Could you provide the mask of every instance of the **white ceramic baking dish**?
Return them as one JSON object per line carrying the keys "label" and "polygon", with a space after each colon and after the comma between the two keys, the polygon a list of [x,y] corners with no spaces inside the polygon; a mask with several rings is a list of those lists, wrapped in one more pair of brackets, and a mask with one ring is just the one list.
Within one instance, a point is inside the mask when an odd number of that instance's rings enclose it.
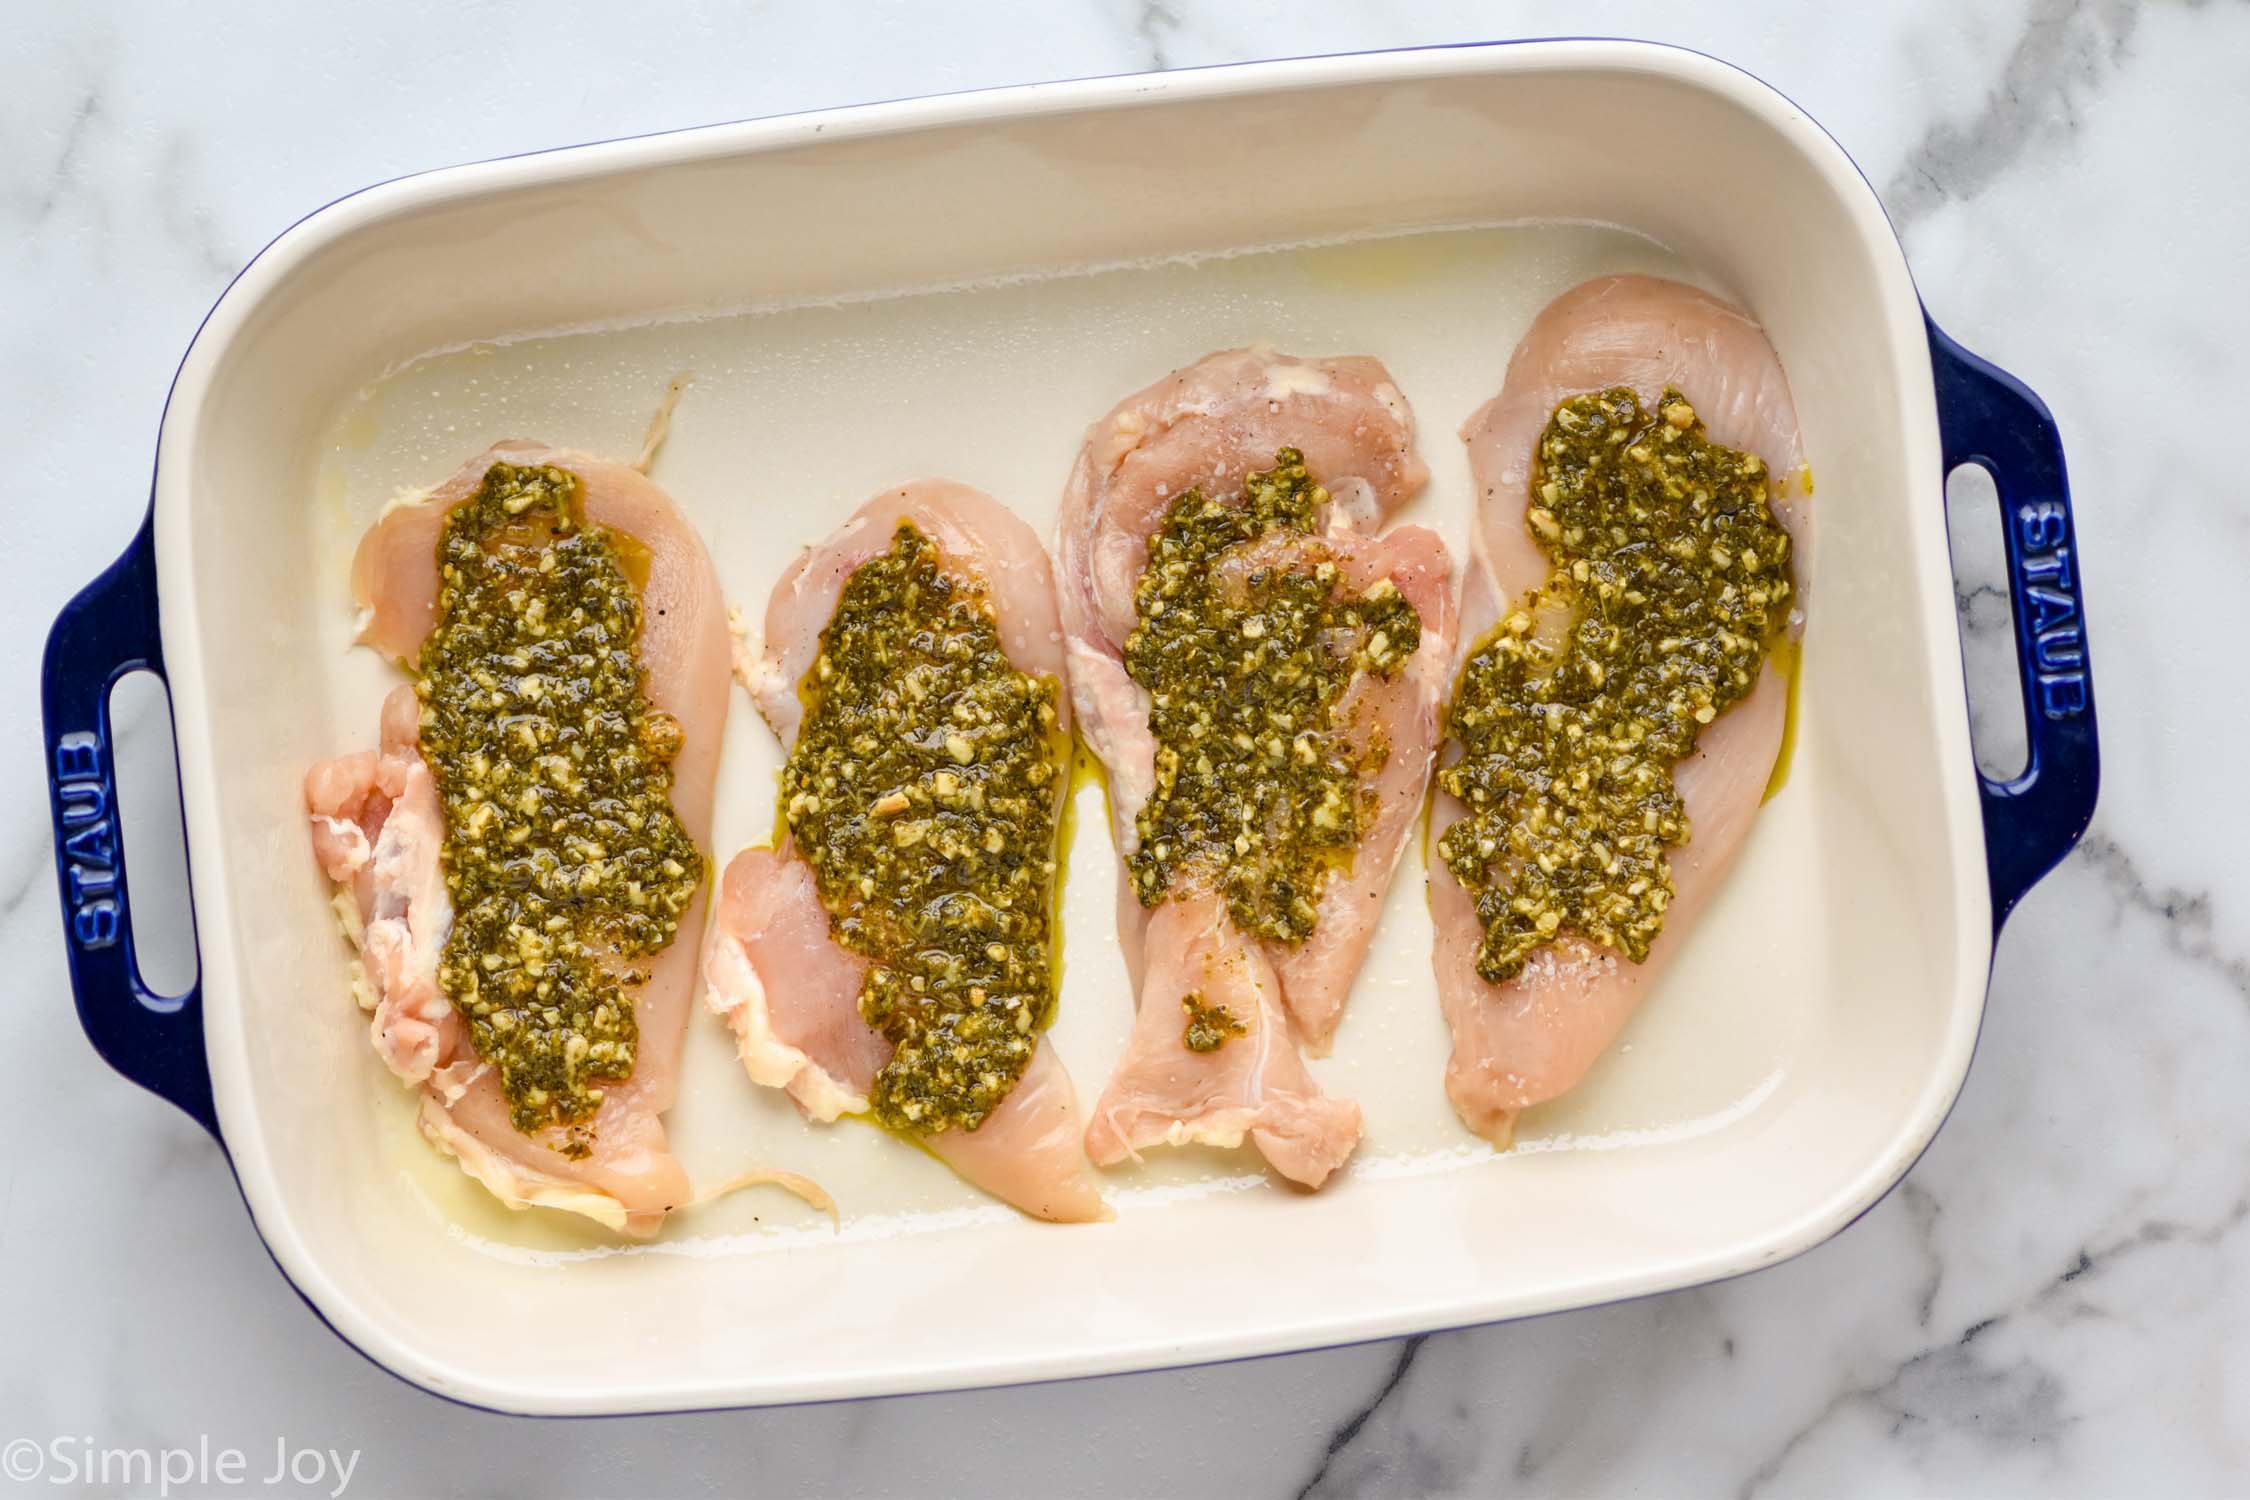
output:
{"label": "white ceramic baking dish", "polygon": [[[1342,57],[1040,86],[737,124],[462,167],[374,187],[308,216],[254,260],[216,306],[185,357],[162,424],[150,524],[55,625],[45,685],[60,877],[80,1014],[102,1055],[214,1131],[273,1257],[322,1319],[386,1368],[445,1396],[514,1412],[591,1413],[741,1405],[1071,1376],[1303,1348],[1560,1309],[1697,1283],[1774,1263],[1831,1235],[1898,1181],[1941,1124],[1970,1064],[1997,922],[2085,827],[2097,781],[2094,724],[2060,447],[2036,398],[1930,329],[1879,203],[1840,148],[1773,89],[1707,57],[1634,43],[1562,41]],[[1276,1189],[1229,1161],[1188,1159],[1120,1178],[1115,1223],[1056,1229],[977,1203],[917,1156],[858,1126],[817,1133],[743,1085],[711,1017],[699,1016],[675,1132],[700,1179],[744,1158],[787,1161],[829,1179],[847,1210],[842,1235],[771,1200],[730,1199],[637,1252],[484,1205],[416,1142],[356,1023],[296,790],[308,761],[369,740],[383,668],[347,654],[342,550],[390,486],[427,482],[505,431],[626,450],[668,365],[699,368],[659,474],[705,530],[733,596],[754,603],[791,552],[881,482],[932,469],[985,485],[1044,524],[1082,423],[1163,368],[1262,332],[1302,351],[1382,354],[1417,407],[1436,481],[1413,515],[1460,536],[1468,489],[1453,426],[1493,388],[1531,310],[1578,275],[1633,263],[1701,278],[1756,311],[1789,368],[1817,481],[1818,548],[1795,759],[1720,904],[1598,1076],[1502,1158],[1457,1131],[1444,1110],[1418,865],[1410,859],[1328,1078],[1369,1104],[1370,1139],[1353,1170],[1318,1197]],[[137,976],[115,822],[107,690],[136,667],[169,677],[200,951],[200,988],[158,997]],[[1944,475],[1965,461],[1994,471],[2006,519],[2032,763],[2004,785],[1973,767],[1944,526]],[[1098,819],[1076,846],[1061,1045],[1084,1089],[1097,1088],[1124,1025]],[[774,752],[737,706],[720,851],[764,833]],[[1555,225],[1424,236],[1404,231],[1507,223]]]}

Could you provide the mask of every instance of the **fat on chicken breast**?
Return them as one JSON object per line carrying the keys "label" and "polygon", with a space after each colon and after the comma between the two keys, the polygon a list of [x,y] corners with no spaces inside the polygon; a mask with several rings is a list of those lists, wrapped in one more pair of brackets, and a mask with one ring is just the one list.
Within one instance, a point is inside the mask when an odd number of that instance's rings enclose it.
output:
{"label": "fat on chicken breast", "polygon": [[[1768,466],[1774,515],[1790,532],[1801,608],[1811,557],[1809,490],[1794,406],[1780,361],[1760,326],[1746,312],[1702,291],[1658,277],[1619,275],[1592,280],[1558,297],[1537,317],[1513,352],[1500,392],[1462,427],[1475,483],[1474,545],[1459,637],[1472,651],[1514,600],[1545,583],[1551,562],[1525,525],[1537,442],[1559,403],[1585,393],[1626,386],[1653,412],[1667,386],[1683,393],[1714,443],[1758,455]],[[1784,672],[1769,660],[1751,691],[1702,731],[1693,753],[1675,767],[1673,780],[1693,830],[1691,840],[1668,855],[1675,893],[1643,963],[1569,935],[1533,953],[1519,974],[1502,984],[1487,983],[1476,967],[1483,934],[1472,899],[1441,858],[1429,861],[1436,980],[1453,1045],[1445,1082],[1451,1102],[1469,1129],[1506,1148],[1519,1113],[1572,1089],[1614,1040],[1702,912],[1756,817],[1782,744],[1787,697]],[[1432,850],[1465,809],[1440,788],[1429,831]]]}
{"label": "fat on chicken breast", "polygon": [[[1310,935],[1295,943],[1244,934],[1223,901],[1183,889],[1147,909],[1122,869],[1117,925],[1138,1003],[1129,1051],[1095,1109],[1088,1150],[1106,1166],[1159,1143],[1250,1141],[1284,1177],[1315,1188],[1354,1150],[1362,1123],[1356,1103],[1323,1096],[1298,1052],[1327,1053],[1430,778],[1456,621],[1448,554],[1433,531],[1384,523],[1426,484],[1409,407],[1386,369],[1373,358],[1300,359],[1262,346],[1218,352],[1127,397],[1090,429],[1069,480],[1055,536],[1058,579],[1072,690],[1083,738],[1106,769],[1117,854],[1125,862],[1138,847],[1138,821],[1158,782],[1150,697],[1125,666],[1126,645],[1139,622],[1136,590],[1167,511],[1189,489],[1223,504],[1239,503],[1248,476],[1272,468],[1281,449],[1295,449],[1328,497],[1315,535],[1268,533],[1221,563],[1234,571],[1307,570],[1331,561],[1354,593],[1386,580],[1413,605],[1422,629],[1418,649],[1389,677],[1360,673],[1336,708],[1343,739],[1375,766],[1362,788],[1373,806],[1356,847],[1320,888]],[[1190,1050],[1183,1037],[1182,1002],[1196,995],[1234,997],[1226,1008],[1246,1034],[1210,1050]]]}
{"label": "fat on chicken breast", "polygon": [[[806,1117],[823,1122],[868,1111],[877,1073],[892,1057],[893,1045],[863,1018],[858,1004],[869,961],[836,941],[810,865],[785,834],[778,848],[744,850],[728,864],[707,942],[705,1001],[734,1031],[741,1061],[753,1082],[785,1089]],[[945,480],[921,480],[880,493],[787,570],[770,597],[760,647],[743,653],[740,675],[785,750],[794,748],[806,706],[799,692],[848,581],[863,564],[886,554],[901,523],[910,523],[937,548],[945,570],[984,592],[1008,663],[1027,675],[1059,681],[1065,669],[1048,555],[1025,524],[984,492]],[[1067,1222],[1104,1218],[1108,1212],[1083,1154],[1079,1110],[1070,1077],[1051,1044],[1042,1037],[1023,1075],[974,1130],[946,1129],[917,1139],[966,1181],[1039,1219]],[[1069,702],[1058,693],[1057,714],[1067,743]],[[1055,814],[1068,790],[1067,775],[1055,778]]]}
{"label": "fat on chicken breast", "polygon": [[[421,710],[412,685],[401,685],[382,706],[379,747],[315,764],[303,784],[316,858],[338,889],[339,912],[360,953],[362,1003],[371,1013],[371,1040],[386,1065],[418,1095],[421,1132],[506,1204],[571,1210],[635,1238],[654,1235],[669,1212],[690,1202],[689,1180],[668,1148],[662,1117],[673,1102],[698,958],[691,934],[701,930],[707,892],[699,890],[680,919],[679,937],[638,965],[647,978],[630,989],[639,1040],[630,1077],[609,1087],[567,1154],[555,1133],[518,1131],[496,1075],[475,1053],[468,1030],[439,985],[439,960],[454,919],[439,859],[447,829],[437,787],[418,747]],[[698,536],[667,495],[635,467],[513,439],[478,455],[427,496],[390,508],[362,539],[354,559],[351,586],[364,618],[359,640],[411,666],[438,620],[438,546],[448,512],[475,494],[493,465],[555,466],[578,476],[585,520],[637,545],[641,615],[638,648],[648,703],[677,720],[681,733],[669,798],[696,847],[707,849],[718,756],[727,708],[730,643],[717,576]]]}

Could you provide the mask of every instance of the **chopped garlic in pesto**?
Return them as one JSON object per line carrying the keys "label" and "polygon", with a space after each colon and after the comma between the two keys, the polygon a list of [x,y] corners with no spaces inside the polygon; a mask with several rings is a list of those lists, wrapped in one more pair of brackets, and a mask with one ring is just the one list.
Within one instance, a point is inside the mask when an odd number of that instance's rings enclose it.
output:
{"label": "chopped garlic in pesto", "polygon": [[869,960],[859,1012],[896,1047],[871,1090],[872,1111],[887,1127],[923,1134],[978,1127],[1021,1077],[1055,1008],[1051,934],[1062,744],[1056,682],[1017,671],[1003,649],[987,595],[942,567],[937,549],[914,525],[901,523],[888,553],[863,563],[846,583],[800,691],[807,711],[782,776],[782,813],[791,837],[810,865],[836,941]]}
{"label": "chopped garlic in pesto", "polygon": [[1201,1054],[1215,1052],[1233,1038],[1246,1034],[1247,1026],[1224,1005],[1205,1005],[1201,991],[1184,995],[1181,1004],[1186,1019],[1183,1028],[1183,1044],[1188,1051]]}
{"label": "chopped garlic in pesto", "polygon": [[494,464],[474,494],[449,513],[440,540],[437,621],[419,656],[420,747],[444,805],[446,831],[440,862],[454,914],[438,976],[480,1056],[496,1070],[517,1130],[571,1126],[562,1150],[583,1156],[603,1088],[633,1073],[638,1035],[630,987],[644,978],[630,964],[668,946],[703,877],[703,861],[668,801],[681,725],[646,702],[637,645],[641,603],[620,562],[618,538],[582,520],[580,479],[565,469]]}
{"label": "chopped garlic in pesto", "polygon": [[1329,500],[1296,450],[1284,448],[1271,469],[1248,476],[1240,504],[1228,505],[1189,489],[1169,505],[1136,588],[1138,623],[1123,648],[1126,670],[1151,695],[1150,726],[1157,745],[1154,790],[1137,818],[1137,846],[1127,862],[1141,904],[1156,906],[1183,881],[1223,892],[1235,922],[1246,933],[1297,944],[1313,932],[1322,883],[1333,870],[1348,863],[1372,812],[1369,783],[1384,750],[1356,748],[1347,735],[1346,688],[1360,672],[1389,678],[1419,649],[1421,621],[1415,609],[1388,578],[1354,594],[1315,531],[1318,510]]}
{"label": "chopped garlic in pesto", "polygon": [[1561,402],[1539,440],[1526,527],[1553,564],[1545,585],[1519,601],[1464,666],[1447,727],[1463,753],[1438,779],[1468,810],[1440,839],[1440,856],[1475,901],[1483,932],[1477,972],[1493,984],[1515,977],[1538,948],[1567,933],[1644,961],[1674,892],[1667,854],[1692,834],[1672,769],[1694,749],[1701,729],[1750,692],[1792,598],[1790,538],[1769,505],[1769,474],[1761,458],[1712,443],[1685,396],[1668,388],[1651,415],[1630,389],[1614,388]]}

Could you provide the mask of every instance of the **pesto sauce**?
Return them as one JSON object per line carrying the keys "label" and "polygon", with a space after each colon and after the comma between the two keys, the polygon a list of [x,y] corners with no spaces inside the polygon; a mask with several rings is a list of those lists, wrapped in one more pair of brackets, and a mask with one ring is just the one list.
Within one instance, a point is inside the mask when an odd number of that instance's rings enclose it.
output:
{"label": "pesto sauce", "polygon": [[1181,1003],[1186,1020],[1183,1029],[1183,1044],[1188,1051],[1200,1054],[1215,1052],[1233,1038],[1246,1034],[1246,1025],[1223,1005],[1205,1005],[1200,990],[1183,996]]}
{"label": "pesto sauce", "polygon": [[1420,647],[1420,616],[1388,578],[1353,596],[1314,528],[1328,494],[1308,473],[1299,450],[1284,448],[1270,470],[1249,475],[1240,504],[1221,504],[1194,488],[1174,499],[1154,537],[1135,592],[1139,623],[1125,642],[1124,666],[1151,696],[1150,725],[1156,744],[1154,789],[1137,820],[1137,845],[1127,864],[1141,904],[1155,906],[1182,883],[1223,892],[1236,925],[1248,934],[1298,944],[1313,931],[1321,886],[1331,871],[1348,862],[1373,811],[1367,782],[1385,752],[1353,747],[1338,708],[1358,672],[1391,677]]}
{"label": "pesto sauce", "polygon": [[1514,978],[1534,951],[1566,932],[1643,962],[1674,893],[1667,851],[1687,845],[1692,830],[1671,775],[1706,725],[1750,692],[1791,600],[1790,537],[1769,506],[1769,473],[1760,457],[1711,443],[1687,399],[1668,388],[1652,416],[1630,389],[1616,388],[1563,401],[1540,436],[1526,527],[1554,564],[1544,586],[1519,602],[1463,667],[1447,726],[1463,753],[1438,779],[1468,810],[1440,841],[1440,855],[1474,900],[1484,932],[1476,967],[1488,983]]}
{"label": "pesto sauce", "polygon": [[582,520],[580,479],[565,469],[494,464],[476,494],[450,511],[439,542],[438,622],[419,653],[420,746],[445,809],[442,870],[454,914],[438,976],[480,1056],[496,1070],[517,1130],[573,1126],[563,1151],[582,1156],[589,1148],[584,1123],[602,1103],[605,1085],[631,1076],[638,1033],[629,987],[647,977],[625,965],[667,947],[703,876],[703,861],[668,800],[681,726],[646,702],[637,645],[641,603],[621,564],[617,537]]}
{"label": "pesto sauce", "polygon": [[874,1081],[870,1105],[881,1124],[919,1134],[978,1127],[1021,1077],[1055,1008],[1052,943],[1058,779],[1064,766],[1055,681],[1023,674],[1007,659],[986,594],[941,567],[937,548],[909,523],[899,525],[888,553],[863,563],[846,582],[801,691],[807,711],[782,776],[782,813],[790,835],[811,866],[837,942],[869,960],[859,1011],[896,1049]]}

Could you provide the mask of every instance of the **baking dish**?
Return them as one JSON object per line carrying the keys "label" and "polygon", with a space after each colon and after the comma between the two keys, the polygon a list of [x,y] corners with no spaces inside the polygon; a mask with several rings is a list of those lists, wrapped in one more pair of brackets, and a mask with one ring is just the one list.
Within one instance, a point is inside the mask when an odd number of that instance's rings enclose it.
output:
{"label": "baking dish", "polygon": [[[273,1257],[321,1318],[383,1366],[443,1396],[514,1412],[596,1413],[745,1405],[1082,1375],[1311,1347],[1566,1308],[1693,1284],[1771,1264],[1831,1235],[1897,1183],[1942,1122],[1971,1060],[1998,923],[2086,827],[2098,782],[2094,707],[2060,439],[2035,396],[1928,325],[1877,199],[1839,147],[1774,90],[1710,58],[1642,43],[1554,41],[1315,59],[1004,90],[738,124],[462,167],[382,185],[320,210],[271,244],[222,296],[187,353],[162,421],[150,518],[123,557],[65,608],[48,642],[43,693],[59,871],[75,998],[97,1050],[214,1132]],[[733,597],[753,600],[791,550],[876,483],[930,467],[985,485],[1044,522],[1079,428],[1167,347],[1182,363],[1262,318],[1294,342],[1394,341],[1438,482],[1411,520],[1466,508],[1453,425],[1496,384],[1527,307],[1570,259],[1532,229],[1359,243],[1369,234],[1507,223],[1622,226],[1647,240],[1584,253],[1676,260],[1759,315],[1789,368],[1817,483],[1820,528],[1795,759],[1725,894],[1576,1111],[1505,1158],[1445,1134],[1378,1139],[1385,1117],[1442,1108],[1426,951],[1413,951],[1420,872],[1409,862],[1336,1062],[1370,1104],[1370,1148],[1346,1179],[1310,1198],[1196,1166],[1122,1185],[1115,1223],[1060,1231],[867,1177],[872,1132],[806,1137],[785,1114],[744,1104],[725,1057],[686,1079],[677,1132],[842,1175],[846,1233],[726,1207],[723,1234],[688,1225],[645,1252],[462,1227],[412,1139],[360,1106],[384,1084],[343,1001],[344,969],[296,799],[304,765],[369,737],[378,668],[348,660],[338,540],[370,515],[379,482],[433,477],[516,421],[557,442],[624,447],[641,376],[688,357],[728,400],[684,410],[662,477],[706,532]],[[137,976],[115,814],[108,689],[133,669],[163,673],[172,699],[202,977],[185,996],[157,996]],[[1942,506],[1945,474],[1965,463],[1992,471],[2003,512],[2031,753],[2014,779],[1980,777],[1971,755]],[[1093,1089],[1112,992],[1098,941],[1071,940],[1061,1046]],[[728,744],[735,838],[756,837],[773,754],[739,705]],[[1092,835],[1073,852],[1073,899],[1103,905]],[[1344,243],[1280,262],[1219,252]]]}

